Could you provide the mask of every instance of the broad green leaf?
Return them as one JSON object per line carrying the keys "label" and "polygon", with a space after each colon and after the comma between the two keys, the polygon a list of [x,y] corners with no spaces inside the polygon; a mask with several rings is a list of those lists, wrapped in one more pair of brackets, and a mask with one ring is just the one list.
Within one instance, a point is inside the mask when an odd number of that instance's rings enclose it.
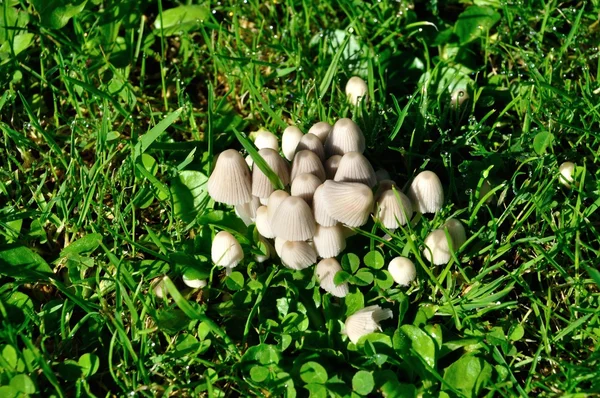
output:
{"label": "broad green leaf", "polygon": [[412,349],[431,367],[435,367],[436,359],[436,348],[434,340],[426,333],[418,327],[411,325],[402,325],[400,329],[410,340]]}
{"label": "broad green leaf", "polygon": [[342,258],[341,265],[344,270],[353,274],[357,271],[360,265],[360,260],[358,256],[352,253],[345,253]]}
{"label": "broad green leaf", "polygon": [[253,364],[257,363],[263,365],[278,364],[282,357],[280,350],[276,346],[267,344],[258,344],[258,345],[250,347],[244,354],[242,358],[241,357],[241,362],[248,362]]}
{"label": "broad green leaf", "polygon": [[516,324],[512,329],[509,336],[509,340],[514,341],[518,341],[522,339],[524,337],[525,333],[523,326],[520,324]]}
{"label": "broad green leaf", "polygon": [[18,370],[17,368],[19,359],[18,354],[15,348],[11,345],[6,345],[2,347],[0,354],[8,366],[10,371],[14,371]]}
{"label": "broad green leaf", "polygon": [[29,23],[29,14],[25,11],[12,7],[6,4],[0,4],[0,44],[4,43],[19,32],[18,28],[23,28]]}
{"label": "broad green leaf", "polygon": [[65,248],[60,252],[60,257],[66,257],[72,255],[78,255],[84,253],[88,253],[92,252],[99,247],[102,240],[102,235],[98,233],[91,233],[93,234],[88,234],[72,242]]}
{"label": "broad green leaf", "polygon": [[32,45],[35,35],[32,33],[23,33],[15,36],[11,41],[9,40],[3,43],[0,47],[0,54],[12,55],[14,54],[16,56]]}
{"label": "broad green leaf", "polygon": [[481,389],[491,381],[492,373],[492,369],[491,365],[482,359],[471,355],[465,355],[444,370],[444,379],[448,385],[443,385],[441,389],[445,390],[451,387],[458,390],[468,397],[473,397],[478,396]]}
{"label": "broad green leaf", "polygon": [[82,12],[88,0],[79,1],[59,0],[31,0],[31,2],[40,16],[42,25],[55,29],[61,29],[68,23],[70,19]]}
{"label": "broad green leaf", "polygon": [[176,217],[186,223],[192,222],[196,217],[199,212],[203,210],[208,200],[208,195],[206,186],[208,179],[203,173],[191,170],[180,171],[176,178],[172,180],[170,189],[173,200],[173,206]]}
{"label": "broad green leaf", "polygon": [[322,365],[314,361],[310,361],[303,364],[300,369],[300,376],[303,381],[308,384],[312,383],[323,384],[327,382],[328,376],[326,369]]}
{"label": "broad green leaf", "polygon": [[180,334],[177,339],[173,353],[175,357],[190,356],[188,355],[193,354],[199,349],[199,343],[197,339],[191,334],[185,333],[187,334]]}
{"label": "broad green leaf", "polygon": [[184,5],[162,11],[162,17],[158,15],[154,23],[154,27],[159,30],[162,28],[165,36],[178,35],[199,28],[210,16],[210,11],[209,7],[202,5]]}
{"label": "broad green leaf", "polygon": [[374,378],[372,373],[364,370],[360,370],[353,376],[352,381],[352,387],[355,392],[361,395],[367,395],[372,392],[375,386]]}
{"label": "broad green leaf", "polygon": [[353,276],[349,273],[345,271],[339,271],[335,274],[334,279],[334,283],[336,286],[346,282],[353,278]]}
{"label": "broad green leaf", "polygon": [[35,385],[29,376],[25,374],[18,374],[13,377],[10,381],[10,386],[20,392],[26,394],[33,394],[37,391]]}
{"label": "broad green leaf", "polygon": [[354,275],[352,279],[352,283],[359,286],[367,286],[373,283],[374,277],[372,273],[369,270],[365,269],[361,269]]}
{"label": "broad green leaf", "polygon": [[94,354],[90,353],[84,353],[79,359],[78,363],[82,370],[84,377],[89,377],[95,374],[98,370],[100,365],[100,361],[98,356]]}
{"label": "broad green leaf", "polygon": [[373,250],[366,254],[363,259],[364,263],[364,264],[373,269],[381,269],[384,265],[385,263],[384,258],[380,252],[376,250]]}
{"label": "broad green leaf", "polygon": [[326,398],[328,397],[328,393],[327,388],[323,384],[315,383],[310,383],[303,386],[309,391],[310,395],[309,394],[310,398]]}
{"label": "broad green leaf", "polygon": [[17,278],[27,278],[39,280],[47,280],[53,276],[52,270],[43,258],[25,246],[10,245],[8,246],[0,246],[0,274]]}
{"label": "broad green leaf", "polygon": [[459,38],[460,45],[463,45],[472,41],[482,36],[486,35],[490,28],[494,26],[500,19],[500,14],[490,7],[471,6],[460,14],[454,28],[455,32]]}
{"label": "broad green leaf", "polygon": [[364,308],[364,297],[358,288],[355,292],[351,292],[346,295],[344,299],[346,306],[346,317],[361,309]]}
{"label": "broad green leaf", "polygon": [[397,374],[390,370],[384,370],[382,371],[375,372],[375,381],[377,386],[383,397],[390,398],[416,398],[416,390],[415,385],[399,383]]}
{"label": "broad green leaf", "polygon": [[554,139],[554,135],[546,130],[535,135],[533,142],[533,148],[538,155],[543,155],[546,151],[549,146],[553,143]]}
{"label": "broad green leaf", "polygon": [[231,290],[241,290],[244,286],[244,277],[240,272],[234,271],[236,272],[233,272],[227,277],[226,282],[227,287]]}
{"label": "broad green leaf", "polygon": [[250,376],[254,382],[260,383],[265,381],[269,376],[269,369],[263,366],[258,365],[253,367],[250,370]]}
{"label": "broad green leaf", "polygon": [[182,310],[176,309],[166,309],[157,311],[157,317],[156,322],[159,329],[169,334],[173,335],[177,333],[186,328],[189,324],[190,320]]}
{"label": "broad green leaf", "polygon": [[76,361],[72,360],[66,360],[56,365],[55,369],[59,376],[65,380],[70,381],[74,381],[80,378],[83,374],[82,369]]}
{"label": "broad green leaf", "polygon": [[385,290],[386,290],[392,287],[394,283],[394,281],[389,272],[385,270],[380,270],[375,273],[375,283],[380,289]]}
{"label": "broad green leaf", "polygon": [[33,301],[31,299],[28,295],[19,291],[12,291],[8,290],[0,294],[0,302],[4,305],[9,319],[11,323],[16,324],[23,322],[28,314],[32,313],[34,309]]}

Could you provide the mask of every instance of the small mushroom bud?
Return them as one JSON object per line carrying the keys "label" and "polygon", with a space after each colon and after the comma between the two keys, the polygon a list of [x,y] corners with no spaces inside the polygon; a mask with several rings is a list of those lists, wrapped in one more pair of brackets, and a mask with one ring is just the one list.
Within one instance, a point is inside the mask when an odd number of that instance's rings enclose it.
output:
{"label": "small mushroom bud", "polygon": [[403,286],[407,286],[417,277],[416,268],[413,262],[409,259],[405,257],[396,257],[390,261],[388,266],[388,270],[391,275],[393,279],[398,285]]}
{"label": "small mushroom bud", "polygon": [[356,312],[348,317],[345,322],[345,333],[349,338],[352,343],[356,344],[362,336],[381,330],[379,323],[383,320],[390,318],[393,318],[393,312],[389,309],[383,309],[378,305],[374,305],[372,306],[366,307]]}
{"label": "small mushroom bud", "polygon": [[347,281],[337,286],[334,282],[335,275],[343,269],[335,258],[326,258],[319,262],[316,267],[315,272],[321,288],[335,297],[344,297],[350,292]]}
{"label": "small mushroom bud", "polygon": [[229,269],[235,268],[244,258],[244,254],[241,246],[232,234],[226,231],[221,231],[214,236],[211,248],[211,258],[214,264]]}
{"label": "small mushroom bud", "polygon": [[296,149],[300,141],[304,135],[298,127],[294,126],[288,126],[284,131],[282,135],[281,144],[282,148],[282,152],[288,161],[292,161],[296,152]]}
{"label": "small mushroom bud", "polygon": [[332,127],[329,123],[325,122],[318,122],[315,124],[309,129],[308,134],[311,134],[317,136],[324,145],[325,142],[327,137],[331,131]]}
{"label": "small mushroom bud", "polygon": [[563,163],[559,166],[559,173],[560,171],[559,179],[560,183],[564,185],[565,187],[570,188],[572,183],[576,165],[572,162],[567,161]]}
{"label": "small mushroom bud", "polygon": [[356,152],[363,153],[365,149],[365,138],[359,126],[349,118],[342,118],[335,123],[325,142],[325,152],[328,157],[335,155],[343,155],[349,152]]}
{"label": "small mushroom bud", "polygon": [[345,88],[345,92],[351,104],[358,105],[362,101],[367,102],[368,98],[367,94],[368,92],[368,88],[366,82],[361,78],[357,76],[352,76],[348,81]]}
{"label": "small mushroom bud", "polygon": [[423,214],[428,213],[435,213],[442,208],[444,200],[444,194],[442,185],[440,180],[434,172],[428,171],[423,171],[416,176],[409,188],[408,195],[412,202],[414,210]]}

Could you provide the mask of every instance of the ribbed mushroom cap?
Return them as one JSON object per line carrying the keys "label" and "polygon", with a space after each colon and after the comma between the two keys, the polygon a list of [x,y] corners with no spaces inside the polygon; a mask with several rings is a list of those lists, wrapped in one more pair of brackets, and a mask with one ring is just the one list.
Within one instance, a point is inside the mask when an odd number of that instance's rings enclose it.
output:
{"label": "ribbed mushroom cap", "polygon": [[446,220],[443,226],[444,227],[448,228],[448,231],[452,239],[453,247],[454,251],[458,251],[466,241],[467,239],[466,235],[466,231],[462,223],[458,219],[450,218]]}
{"label": "ribbed mushroom cap", "polygon": [[331,227],[339,223],[330,216],[326,209],[326,200],[324,194],[324,184],[321,184],[316,190],[313,197],[312,208],[316,223],[322,226]]}
{"label": "ribbed mushroom cap", "polygon": [[396,229],[401,225],[405,225],[411,218],[413,213],[411,201],[407,196],[400,191],[395,192],[390,188],[379,195],[376,206],[377,210],[377,217],[386,228],[391,229]]}
{"label": "ribbed mushroom cap", "polygon": [[416,176],[409,188],[408,195],[412,202],[414,210],[423,214],[428,213],[435,213],[442,208],[444,200],[444,194],[442,185],[440,180],[434,172],[428,171],[423,171]]}
{"label": "ribbed mushroom cap", "polygon": [[333,155],[327,159],[324,165],[324,167],[327,179],[329,179],[333,180],[334,179],[340,163],[342,156],[340,155]]}
{"label": "ribbed mushroom cap", "polygon": [[324,145],[325,141],[326,143],[326,139],[332,129],[332,127],[329,123],[325,122],[317,122],[309,129],[308,134],[316,135]]}
{"label": "ribbed mushroom cap", "polygon": [[[277,151],[269,148],[265,148],[258,151],[259,154],[269,166],[279,177],[284,185],[288,185],[290,181],[288,167]],[[252,174],[252,194],[260,198],[268,198],[274,190],[272,183],[256,164],[254,164]]]}
{"label": "ribbed mushroom cap", "polygon": [[214,264],[220,266],[227,268],[234,268],[243,260],[244,254],[241,246],[234,236],[228,232],[222,231],[215,235],[211,248],[211,258]]}
{"label": "ribbed mushroom cap", "polygon": [[326,177],[322,162],[319,158],[314,152],[307,150],[303,150],[297,152],[293,160],[291,170],[291,180],[293,181],[297,176],[301,174],[308,173],[316,175],[321,181],[324,181]]}
{"label": "ribbed mushroom cap", "polygon": [[272,230],[270,223],[269,223],[267,206],[262,206],[257,209],[256,224],[256,228],[261,236],[271,239],[275,237],[275,235]]}
{"label": "ribbed mushroom cap", "polygon": [[272,133],[263,129],[261,129],[254,133],[254,142],[255,146],[259,149],[269,148],[278,151],[279,149],[279,143],[277,137]]}
{"label": "ribbed mushroom cap", "polygon": [[309,150],[316,154],[319,158],[321,162],[325,162],[325,153],[323,144],[317,136],[312,134],[305,134],[297,145],[296,152],[299,152],[303,150]]}
{"label": "ribbed mushroom cap", "polygon": [[245,158],[245,161],[249,168],[252,169],[254,162],[251,156],[251,155],[248,154]]}
{"label": "ribbed mushroom cap", "polygon": [[336,297],[344,297],[348,294],[349,290],[348,284],[345,282],[339,285],[335,285],[334,280],[336,274],[343,269],[335,258],[325,258],[318,263],[315,270],[316,275],[322,289]]}
{"label": "ribbed mushroom cap", "polygon": [[565,187],[570,188],[572,183],[576,165],[572,162],[568,161],[563,163],[559,166],[559,171],[560,173],[559,178],[559,182],[565,186]]}
{"label": "ribbed mushroom cap", "polygon": [[392,259],[388,265],[388,271],[391,275],[394,281],[401,286],[407,286],[417,277],[416,268],[413,262],[409,259],[405,257],[396,257]]}
{"label": "ribbed mushroom cap", "polygon": [[375,201],[377,201],[383,193],[394,188],[399,191],[397,184],[392,180],[383,180],[379,182],[378,183],[375,195]]}
{"label": "ribbed mushroom cap", "polygon": [[336,173],[334,179],[335,181],[344,182],[358,182],[367,185],[372,188],[376,185],[377,179],[373,168],[367,159],[360,152],[348,152],[342,156]]}
{"label": "ribbed mushroom cap", "polygon": [[275,236],[290,241],[303,241],[313,238],[316,228],[315,221],[310,208],[304,200],[298,197],[290,196],[281,202],[274,214],[271,223],[272,230]]}
{"label": "ribbed mushroom cap", "polygon": [[252,200],[250,202],[239,205],[235,205],[234,209],[237,216],[243,221],[246,226],[248,226],[253,223],[256,217],[256,211],[260,206],[260,202],[258,197],[252,196]]}
{"label": "ribbed mushroom cap", "polygon": [[325,148],[326,156],[339,155],[343,155],[348,152],[358,152],[363,153],[365,149],[365,139],[361,130],[358,125],[348,118],[342,118],[335,123],[325,142]]}
{"label": "ribbed mushroom cap", "polygon": [[307,202],[307,204],[312,205],[313,197],[316,190],[321,184],[321,180],[316,176],[308,173],[304,173],[297,176],[293,181],[291,187],[291,196],[296,196],[301,198]]}
{"label": "ribbed mushroom cap", "polygon": [[371,190],[368,186],[359,183],[339,182],[328,180],[324,184],[325,210],[333,219],[352,227],[358,227],[364,225],[368,220],[373,204],[373,195]]}
{"label": "ribbed mushroom cap", "polygon": [[361,78],[357,76],[352,76],[348,81],[345,88],[345,92],[350,102],[354,105],[358,105],[362,101],[366,103],[368,100],[367,91],[368,93],[368,88],[366,82]]}
{"label": "ribbed mushroom cap", "polygon": [[375,173],[377,180],[378,183],[385,180],[391,180],[391,177],[388,171],[380,168],[381,169],[376,170]]}
{"label": "ribbed mushroom cap", "polygon": [[448,263],[451,257],[450,247],[444,229],[436,229],[429,233],[424,242],[425,246],[423,253],[427,260],[435,265],[442,265]]}
{"label": "ribbed mushroom cap", "polygon": [[314,237],[313,238],[313,242],[318,256],[322,258],[328,258],[335,257],[343,251],[346,247],[344,233],[341,226],[337,225],[330,227],[326,227],[317,225]]}
{"label": "ribbed mushroom cap", "polygon": [[282,249],[283,245],[287,242],[286,240],[278,237],[276,237],[274,241],[275,250],[279,258],[280,257],[281,258],[282,253]]}
{"label": "ribbed mushroom cap", "polygon": [[218,156],[215,167],[208,181],[207,189],[211,198],[217,202],[234,205],[242,204],[251,201],[252,197],[251,193],[252,187],[250,172],[246,163],[241,155],[236,150],[230,149],[223,152]]}
{"label": "ribbed mushroom cap", "polygon": [[284,131],[282,135],[281,142],[282,152],[287,160],[292,161],[296,152],[296,149],[300,141],[304,135],[298,127],[294,126],[288,126]]}
{"label": "ribbed mushroom cap", "polygon": [[383,309],[378,305],[375,305],[366,307],[356,312],[348,317],[345,322],[345,333],[355,345],[362,336],[381,330],[379,323],[381,321],[389,318],[393,318],[393,312],[389,309]]}
{"label": "ribbed mushroom cap", "polygon": [[268,213],[268,217],[269,223],[271,223],[276,210],[283,201],[291,195],[285,191],[281,190],[276,190],[269,196],[267,205]]}
{"label": "ribbed mushroom cap", "polygon": [[283,264],[287,267],[296,270],[302,270],[316,263],[317,256],[313,247],[306,242],[302,241],[286,241],[281,248],[281,259]]}

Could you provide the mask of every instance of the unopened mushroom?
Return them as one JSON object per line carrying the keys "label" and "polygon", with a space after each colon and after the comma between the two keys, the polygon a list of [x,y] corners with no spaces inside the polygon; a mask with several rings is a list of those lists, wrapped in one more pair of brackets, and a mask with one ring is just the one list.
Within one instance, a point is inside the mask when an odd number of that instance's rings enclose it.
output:
{"label": "unopened mushroom", "polygon": [[254,133],[254,142],[255,146],[259,149],[269,148],[278,151],[279,149],[279,143],[277,137],[272,133],[263,129],[261,129]]}
{"label": "unopened mushroom", "polygon": [[366,102],[368,99],[367,93],[368,89],[366,82],[361,78],[357,76],[352,76],[348,81],[345,88],[345,92],[351,104],[358,105],[362,101]]}
{"label": "unopened mushroom", "polygon": [[257,263],[262,263],[268,260],[271,256],[274,249],[270,243],[265,239],[261,237],[258,242],[257,246],[260,253],[256,253],[255,252],[254,257]]}
{"label": "unopened mushroom", "polygon": [[291,187],[291,195],[299,197],[306,201],[310,206],[312,203],[314,194],[317,188],[321,185],[321,181],[318,177],[313,174],[308,173],[304,173],[297,176],[293,181]]}
{"label": "unopened mushroom", "polygon": [[316,175],[323,182],[326,178],[326,177],[322,162],[319,158],[314,152],[307,150],[303,150],[297,152],[293,160],[291,170],[291,180],[293,181],[298,175],[306,173],[310,173]]}
{"label": "unopened mushroom", "polygon": [[364,225],[368,220],[373,204],[373,195],[371,190],[368,186],[359,183],[339,182],[329,180],[324,183],[324,194],[326,201],[326,211],[335,220],[351,227],[358,227]]}
{"label": "unopened mushroom", "polygon": [[257,209],[256,224],[256,228],[261,236],[265,237],[270,239],[276,237],[272,230],[271,225],[268,218],[268,211],[267,206],[262,206]]}
{"label": "unopened mushroom", "polygon": [[401,192],[389,188],[378,196],[376,207],[377,209],[377,217],[386,228],[391,229],[397,229],[399,226],[404,225],[409,221],[412,216],[413,211],[410,199]]}
{"label": "unopened mushroom", "polygon": [[416,268],[413,262],[409,259],[405,257],[396,257],[392,259],[388,265],[388,271],[396,283],[401,286],[408,286],[416,277]]}
{"label": "unopened mushroom", "polygon": [[282,201],[275,212],[271,222],[272,230],[275,236],[290,241],[302,241],[310,239],[314,236],[316,227],[314,218],[311,210],[307,203],[302,198],[290,196]]}
{"label": "unopened mushroom", "polygon": [[212,242],[211,251],[211,257],[212,261],[215,265],[231,269],[237,266],[244,258],[244,254],[241,246],[232,234],[226,231],[222,231],[216,234]]}
{"label": "unopened mushroom", "polygon": [[563,163],[559,167],[559,173],[560,171],[559,179],[560,183],[569,189],[573,180],[576,165],[572,162],[568,161]]}
{"label": "unopened mushroom", "polygon": [[347,282],[337,285],[334,282],[335,275],[343,269],[335,258],[326,258],[319,262],[316,267],[315,272],[321,288],[335,297],[344,297],[348,294],[349,290]]}
{"label": "unopened mushroom", "polygon": [[349,338],[352,343],[356,344],[361,337],[376,331],[381,331],[381,328],[379,324],[381,321],[389,318],[393,318],[393,312],[389,309],[384,309],[377,305],[366,307],[356,312],[348,317],[345,322],[345,328],[344,332]]}
{"label": "unopened mushroom", "polygon": [[333,180],[334,179],[338,169],[342,156],[340,155],[333,155],[327,159],[324,165],[324,167],[327,179],[329,179]]}
{"label": "unopened mushroom", "polygon": [[167,296],[168,292],[167,288],[164,283],[163,278],[160,278],[158,281],[153,284],[152,288],[155,295],[160,299],[162,299]]}
{"label": "unopened mushroom", "polygon": [[206,287],[207,285],[207,280],[203,278],[203,274],[192,268],[187,268],[182,277],[183,283],[187,286],[194,289]]}
{"label": "unopened mushroom", "polygon": [[377,178],[374,169],[366,158],[360,152],[348,152],[342,156],[335,175],[334,180],[341,182],[356,182],[364,184],[372,188],[377,184]]}
{"label": "unopened mushroom", "polygon": [[451,95],[451,103],[452,109],[457,109],[461,108],[463,104],[464,104],[468,101],[470,97],[466,88],[461,88],[454,90]]}
{"label": "unopened mushroom", "polygon": [[321,162],[325,162],[325,155],[324,148],[323,144],[317,136],[312,134],[305,134],[302,138],[298,144],[295,152],[299,152],[303,150],[309,150],[316,154],[319,158]]}
{"label": "unopened mushroom", "polygon": [[453,245],[453,249],[456,251],[461,248],[464,243],[465,243],[467,239],[466,235],[466,231],[463,225],[459,220],[452,218],[447,219],[443,226],[447,228],[452,240]]}
{"label": "unopened mushroom", "polygon": [[322,183],[316,190],[313,196],[312,208],[316,223],[322,226],[331,227],[339,223],[330,216],[326,209],[327,200],[325,196],[324,187]]}
{"label": "unopened mushroom", "polygon": [[252,196],[252,200],[250,202],[239,205],[235,205],[234,209],[237,216],[243,221],[246,226],[248,226],[253,223],[256,217],[256,211],[260,206],[260,202],[258,197]]}
{"label": "unopened mushroom", "polygon": [[416,176],[409,188],[408,195],[412,202],[414,210],[423,214],[428,213],[435,213],[442,208],[444,200],[444,194],[442,185],[440,180],[434,172],[428,171],[423,171]]}
{"label": "unopened mushroom", "polygon": [[276,210],[283,200],[284,200],[291,195],[285,191],[281,190],[275,190],[269,197],[267,205],[268,213],[268,219],[269,223],[271,223]]}
{"label": "unopened mushroom", "polygon": [[330,227],[326,227],[317,225],[314,237],[313,238],[313,242],[318,256],[322,258],[328,258],[335,257],[343,251],[346,247],[344,233],[341,226],[337,225]]}
{"label": "unopened mushroom", "polygon": [[316,263],[317,256],[315,250],[309,243],[302,241],[286,241],[281,248],[281,259],[283,264],[287,267],[296,270],[302,270]]}
{"label": "unopened mushroom", "polygon": [[325,142],[327,137],[331,131],[332,127],[329,123],[325,122],[317,122],[309,129],[308,134],[311,134],[317,136],[324,145]]}
{"label": "unopened mushroom", "polygon": [[335,155],[343,155],[348,152],[356,152],[363,153],[365,149],[365,138],[359,126],[349,118],[342,118],[335,123],[325,143],[325,152],[328,157]]}
{"label": "unopened mushroom", "polygon": [[208,181],[207,188],[210,197],[217,202],[224,203],[228,205],[239,205],[252,201],[252,185],[250,173],[247,164],[239,152],[233,149],[230,149],[223,152],[218,156],[215,167]]}
{"label": "unopened mushroom", "polygon": [[287,242],[286,240],[278,237],[276,237],[274,241],[275,250],[279,258],[280,257],[281,259],[282,253],[282,249],[283,245]]}
{"label": "unopened mushroom", "polygon": [[298,127],[294,126],[288,126],[283,132],[281,140],[281,144],[282,152],[287,160],[292,161],[296,152],[297,146],[304,135]]}
{"label": "unopened mushroom", "polygon": [[[264,148],[258,152],[275,174],[277,174],[283,184],[284,185],[288,185],[290,181],[288,166],[278,152],[269,148]],[[252,194],[262,199],[267,199],[274,190],[273,185],[269,179],[256,164],[254,164],[252,174]]]}
{"label": "unopened mushroom", "polygon": [[423,253],[426,259],[434,265],[442,265],[448,263],[451,257],[450,246],[444,229],[436,229],[429,233],[429,234],[424,241],[425,246]]}

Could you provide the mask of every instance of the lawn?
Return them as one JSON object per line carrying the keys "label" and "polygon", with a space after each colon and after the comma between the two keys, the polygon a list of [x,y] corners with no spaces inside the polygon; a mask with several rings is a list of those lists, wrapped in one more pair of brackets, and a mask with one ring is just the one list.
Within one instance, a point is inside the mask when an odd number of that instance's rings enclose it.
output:
{"label": "lawn", "polygon": [[[200,0],[2,0],[0,8],[0,397],[215,396],[360,397],[583,396],[600,394],[600,172],[598,165],[600,154],[600,1],[573,2],[504,0],[400,1]],[[271,244],[237,216],[233,207],[211,200],[206,185],[220,152],[233,148],[262,165],[252,142],[258,131],[267,130],[279,137],[292,124],[305,133],[318,121],[334,122],[351,117],[365,134],[365,155],[375,170],[385,169],[404,193],[424,169],[437,173],[444,189],[443,208],[431,214],[415,214],[408,224],[390,231],[375,217],[348,233],[335,282],[348,284],[346,297],[336,297],[320,288],[314,265],[299,271],[287,268],[275,254],[263,261]],[[453,249],[448,260],[434,266],[424,251],[426,237],[453,217],[466,229],[466,242]],[[241,245],[245,258],[232,270],[225,270],[211,260],[211,242],[219,231],[231,232]],[[380,329],[353,342],[344,331],[346,318],[375,304],[392,317],[380,321]],[[394,283],[387,264],[396,256],[409,257],[416,266],[416,279],[405,286]],[[350,77],[359,76],[367,83],[367,98],[354,106],[344,91]],[[558,170],[567,160],[576,164],[570,182]],[[187,287],[182,276],[207,280],[205,287]]]}

